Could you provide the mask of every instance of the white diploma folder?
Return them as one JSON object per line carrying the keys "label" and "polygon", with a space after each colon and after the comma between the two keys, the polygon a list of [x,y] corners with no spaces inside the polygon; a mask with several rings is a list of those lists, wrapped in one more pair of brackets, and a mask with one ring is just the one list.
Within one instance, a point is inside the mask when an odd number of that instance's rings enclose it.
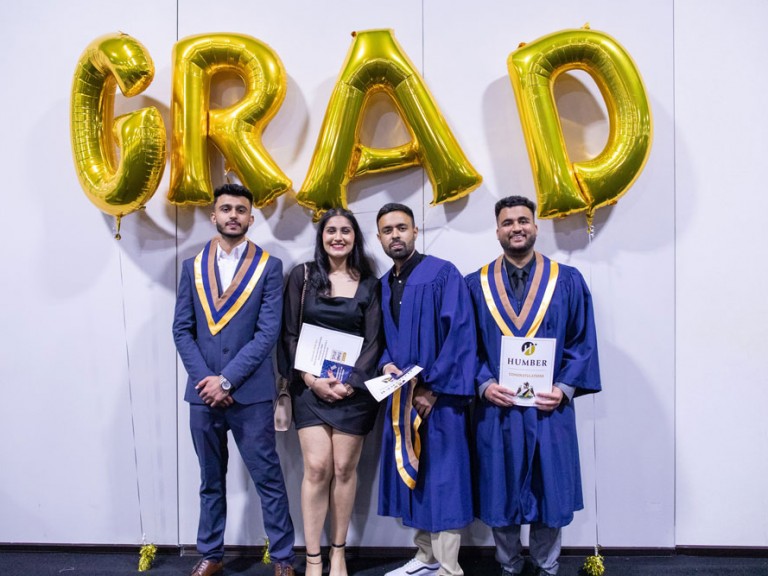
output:
{"label": "white diploma folder", "polygon": [[500,378],[499,384],[515,392],[515,404],[523,406],[535,406],[535,394],[539,392],[552,392],[556,339],[550,338],[526,338],[507,336],[502,336],[500,366],[499,372]]}
{"label": "white diploma folder", "polygon": [[315,325],[304,323],[302,326],[297,346],[294,369],[321,377],[323,364],[326,359],[353,367],[360,355],[364,339],[359,336],[320,327]]}

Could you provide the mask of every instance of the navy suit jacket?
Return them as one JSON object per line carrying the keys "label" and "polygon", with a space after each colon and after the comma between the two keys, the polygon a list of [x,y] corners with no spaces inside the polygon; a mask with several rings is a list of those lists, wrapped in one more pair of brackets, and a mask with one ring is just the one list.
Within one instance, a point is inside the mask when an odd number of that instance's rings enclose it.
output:
{"label": "navy suit jacket", "polygon": [[203,378],[213,375],[222,375],[230,381],[235,389],[231,396],[237,403],[246,404],[272,400],[276,397],[276,389],[272,358],[272,351],[279,335],[281,326],[283,281],[281,260],[270,255],[261,277],[244,305],[216,335],[211,334],[195,285],[193,258],[184,261],[178,290],[173,327],[174,338],[179,355],[188,374],[188,379],[184,399],[191,403],[203,403],[195,387]]}

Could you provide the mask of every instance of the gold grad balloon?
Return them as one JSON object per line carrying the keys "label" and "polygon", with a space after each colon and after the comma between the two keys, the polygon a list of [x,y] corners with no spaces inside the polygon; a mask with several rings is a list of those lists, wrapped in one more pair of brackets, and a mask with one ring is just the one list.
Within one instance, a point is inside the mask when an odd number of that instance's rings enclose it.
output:
{"label": "gold grad balloon", "polygon": [[[384,29],[353,33],[354,39],[331,97],[306,178],[297,196],[298,203],[314,211],[316,220],[326,210],[333,207],[347,207],[347,185],[353,179],[361,175],[397,170],[416,165],[423,166],[433,186],[433,205],[454,200],[470,194],[483,180],[466,158],[422,79],[391,31]],[[411,136],[410,143],[387,149],[374,149],[361,144],[359,134],[366,105],[371,95],[383,91],[393,100]]]}
{"label": "gold grad balloon", "polygon": [[[73,81],[70,118],[73,155],[79,182],[89,200],[104,212],[116,218],[118,239],[121,218],[143,207],[157,189],[164,170],[166,158],[166,133],[162,118],[157,108],[149,107],[114,118],[114,100],[117,85],[127,98],[142,93],[153,80],[154,67],[148,52],[139,42],[127,34],[117,33],[96,38],[85,50],[79,60]],[[121,151],[120,161],[117,154],[118,147]]]}
{"label": "gold grad balloon", "polygon": [[[176,43],[173,50],[172,136],[171,181],[168,198],[172,203],[180,205],[208,205],[214,200],[210,172],[207,139],[211,139],[245,187],[253,193],[255,207],[261,208],[291,188],[291,182],[266,152],[261,141],[263,130],[280,107],[286,93],[286,76],[281,61],[267,45],[247,35],[231,34],[205,34],[186,38]],[[245,84],[245,95],[238,103],[226,108],[209,110],[211,78],[222,70],[238,74]]]}
{"label": "gold grad balloon", "polygon": [[[641,172],[649,155],[652,137],[652,121],[648,100],[638,69],[627,52],[612,38],[605,33],[585,29],[565,30],[545,36],[512,52],[508,59],[508,67],[527,145],[537,191],[539,217],[544,218],[562,217],[577,212],[586,212],[589,224],[596,209],[616,202],[629,189]],[[604,149],[594,159],[573,164],[569,161],[552,89],[558,75],[573,69],[585,70],[594,79],[605,101],[610,121],[609,137]]]}

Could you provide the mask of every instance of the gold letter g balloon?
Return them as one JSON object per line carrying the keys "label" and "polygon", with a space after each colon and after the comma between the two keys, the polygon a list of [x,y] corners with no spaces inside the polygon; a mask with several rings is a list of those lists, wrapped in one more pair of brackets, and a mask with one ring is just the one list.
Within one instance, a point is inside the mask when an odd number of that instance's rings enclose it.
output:
{"label": "gold letter g balloon", "polygon": [[[120,218],[144,206],[159,186],[166,160],[166,133],[160,112],[151,106],[113,119],[115,90],[118,85],[125,96],[130,97],[143,92],[153,79],[154,67],[148,52],[138,41],[127,35],[121,33],[103,36],[93,41],[82,54],[74,76],[71,103],[71,135],[75,165],[80,183],[88,198],[101,210],[117,219],[118,239]],[[118,162],[116,150],[118,146],[122,151],[122,159]]]}

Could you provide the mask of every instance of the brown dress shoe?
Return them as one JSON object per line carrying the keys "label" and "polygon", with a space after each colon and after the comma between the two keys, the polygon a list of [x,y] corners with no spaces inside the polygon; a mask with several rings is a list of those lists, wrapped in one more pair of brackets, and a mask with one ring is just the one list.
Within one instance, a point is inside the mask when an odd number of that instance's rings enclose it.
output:
{"label": "brown dress shoe", "polygon": [[274,576],[295,576],[294,570],[292,566],[288,564],[283,564],[275,563]]}
{"label": "brown dress shoe", "polygon": [[191,572],[189,576],[212,576],[221,573],[223,569],[223,562],[221,561],[217,562],[209,559],[200,559]]}

